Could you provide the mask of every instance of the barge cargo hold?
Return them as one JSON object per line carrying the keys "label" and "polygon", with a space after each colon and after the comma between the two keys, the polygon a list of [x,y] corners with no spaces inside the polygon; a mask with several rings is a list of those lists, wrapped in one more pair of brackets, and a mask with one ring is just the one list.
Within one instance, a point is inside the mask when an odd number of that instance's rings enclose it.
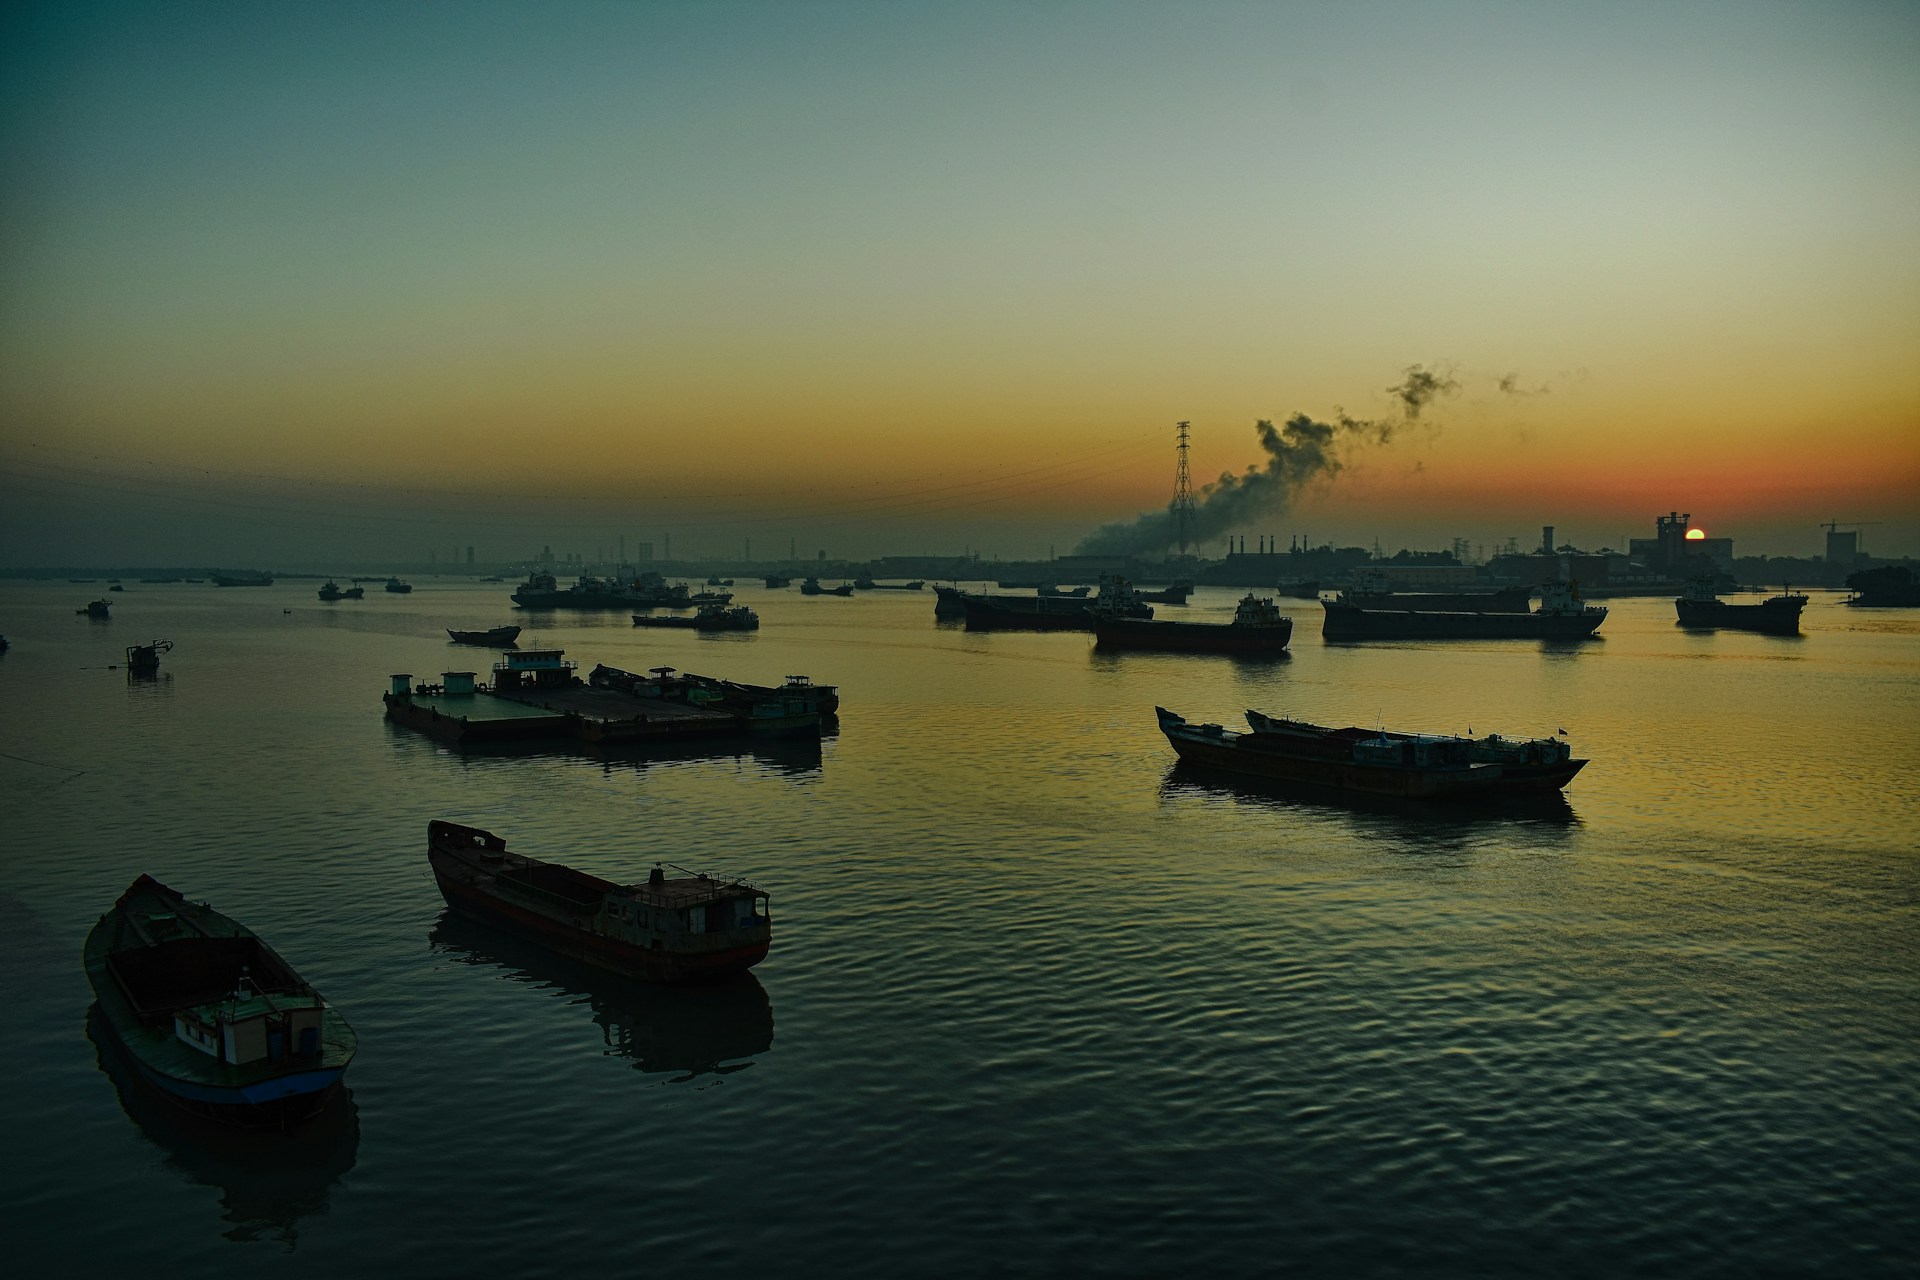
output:
{"label": "barge cargo hold", "polygon": [[85,944],[85,967],[105,1022],[141,1076],[182,1107],[221,1121],[251,1126],[284,1127],[314,1116],[335,1092],[356,1051],[357,1039],[348,1022],[250,929],[202,903],[194,903],[148,875],[141,875],[91,930]]}
{"label": "barge cargo hold", "polygon": [[481,829],[436,819],[428,824],[428,857],[437,883],[450,908],[461,915],[527,939],[556,952],[615,973],[649,982],[676,982],[742,972],[764,959],[770,946],[771,928],[768,891],[747,881],[694,873],[669,877],[658,862],[645,882],[623,885],[559,864],[512,852],[501,837]]}

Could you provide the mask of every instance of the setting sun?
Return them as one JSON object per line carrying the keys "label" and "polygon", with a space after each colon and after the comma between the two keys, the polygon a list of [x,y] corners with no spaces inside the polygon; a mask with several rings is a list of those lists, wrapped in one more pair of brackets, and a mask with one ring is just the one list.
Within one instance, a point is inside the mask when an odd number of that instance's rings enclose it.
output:
{"label": "setting sun", "polygon": [[1687,540],[1692,541],[1704,540],[1707,535],[1705,531],[1699,528],[1695,528],[1688,530],[1685,536]]}

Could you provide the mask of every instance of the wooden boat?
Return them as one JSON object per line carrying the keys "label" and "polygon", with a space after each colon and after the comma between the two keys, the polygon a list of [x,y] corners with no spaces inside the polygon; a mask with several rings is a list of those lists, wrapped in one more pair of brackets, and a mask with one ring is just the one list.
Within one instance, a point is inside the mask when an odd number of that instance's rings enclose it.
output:
{"label": "wooden boat", "polygon": [[148,875],[141,875],[94,927],[85,944],[86,968],[103,1016],[141,1075],[182,1106],[217,1119],[248,1125],[286,1126],[314,1115],[338,1087],[358,1045],[348,1023],[252,930],[203,904],[194,904]]}
{"label": "wooden boat", "polygon": [[1227,654],[1247,656],[1272,656],[1286,652],[1293,627],[1292,619],[1281,613],[1272,598],[1257,597],[1250,592],[1239,601],[1233,620],[1226,623],[1213,623],[1108,617],[1096,610],[1093,617],[1096,642],[1101,648]]}
{"label": "wooden boat", "polygon": [[622,885],[566,866],[509,851],[503,838],[481,829],[436,819],[428,824],[428,857],[442,894],[453,911],[600,968],[644,981],[671,982],[742,972],[763,960],[770,946],[771,926],[767,890],[747,881],[692,873],[669,877],[658,862],[644,882]]}
{"label": "wooden boat", "polygon": [[1458,799],[1492,794],[1502,775],[1502,765],[1472,760],[1463,741],[1453,738],[1394,735],[1359,728],[1333,729],[1271,720],[1268,728],[1244,733],[1227,730],[1218,724],[1191,725],[1182,717],[1163,708],[1156,708],[1159,727],[1184,764],[1344,792],[1429,800]]}
{"label": "wooden boat", "polygon": [[1780,635],[1798,635],[1801,613],[1810,599],[1807,595],[1788,592],[1755,603],[1739,604],[1720,601],[1714,589],[1714,580],[1710,575],[1690,580],[1687,591],[1674,601],[1679,626],[1691,629],[1738,629]]}
{"label": "wooden boat", "polygon": [[501,647],[514,644],[521,630],[518,625],[505,625],[482,631],[446,629],[451,641],[455,643]]}
{"label": "wooden boat", "polygon": [[173,642],[165,639],[157,639],[149,644],[130,646],[126,649],[126,667],[131,674],[150,674],[157,671],[160,664],[160,656],[173,648]]}

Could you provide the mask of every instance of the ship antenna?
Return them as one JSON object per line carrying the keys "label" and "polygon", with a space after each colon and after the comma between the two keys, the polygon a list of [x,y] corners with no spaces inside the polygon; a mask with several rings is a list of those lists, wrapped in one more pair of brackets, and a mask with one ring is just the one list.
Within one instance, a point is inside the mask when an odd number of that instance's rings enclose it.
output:
{"label": "ship antenna", "polygon": [[1183,559],[1186,555],[1195,506],[1191,488],[1188,457],[1189,447],[1189,421],[1179,421],[1177,425],[1177,460],[1174,497],[1171,506],[1175,535],[1179,553]]}

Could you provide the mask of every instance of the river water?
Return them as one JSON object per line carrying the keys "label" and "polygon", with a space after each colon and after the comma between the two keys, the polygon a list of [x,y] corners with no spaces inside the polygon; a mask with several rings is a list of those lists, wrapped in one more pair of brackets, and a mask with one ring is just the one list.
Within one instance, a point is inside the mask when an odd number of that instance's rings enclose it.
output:
{"label": "river water", "polygon": [[[1920,737],[1920,612],[1854,610],[1816,593],[1799,638],[1677,631],[1668,600],[1618,600],[1597,641],[1323,645],[1312,602],[1288,602],[1299,628],[1286,661],[1097,654],[1084,634],[977,634],[934,621],[931,592],[818,598],[742,585],[764,629],[720,636],[631,628],[625,616],[514,615],[505,585],[427,579],[411,594],[320,605],[312,581],[249,589],[128,583],[107,623],[74,616],[105,584],[0,583],[1,940],[10,982],[4,1255],[43,1267],[147,1266],[165,1274],[533,1274],[758,1268],[772,1274],[1912,1274],[1920,1225]],[[252,925],[350,1018],[361,1038],[348,1101],[294,1136],[209,1132],[132,1084],[94,1019],[79,953],[91,923],[143,871]],[[798,672],[843,689],[841,725],[818,749],[656,760],[569,754],[464,757],[382,719],[387,675],[487,666],[489,653],[447,645],[443,630],[510,622],[583,664],[679,668],[766,684]],[[660,860],[747,875],[771,889],[775,945],[751,976],[707,990],[625,985],[446,916],[425,860],[426,823],[440,816],[491,828],[525,851],[628,880]],[[1466,813],[1310,802],[1176,770],[1153,707],[1235,725],[1245,707],[1326,723],[1568,737],[1592,762],[1557,807]],[[118,668],[126,644],[172,638],[157,681],[129,682]],[[1208,588],[1183,614],[1224,620],[1235,593]]]}

